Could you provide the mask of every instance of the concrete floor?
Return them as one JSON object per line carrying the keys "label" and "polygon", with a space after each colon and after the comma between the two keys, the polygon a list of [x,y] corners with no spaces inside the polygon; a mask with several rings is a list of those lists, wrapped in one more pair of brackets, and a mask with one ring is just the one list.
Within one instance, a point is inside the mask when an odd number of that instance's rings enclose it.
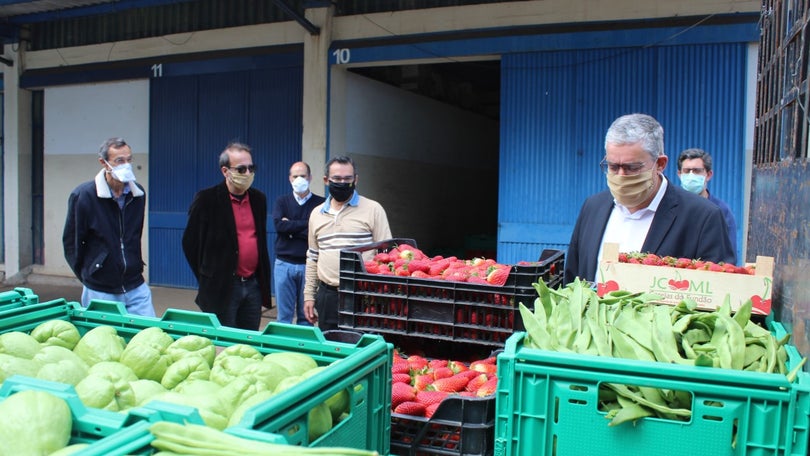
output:
{"label": "concrete floor", "polygon": [[[40,303],[63,298],[68,301],[80,301],[82,289],[81,284],[76,280],[71,278],[31,275],[27,278],[26,283],[14,285],[0,284],[0,291],[12,290],[18,287],[29,288],[39,299]],[[162,317],[165,311],[170,308],[194,311],[200,311],[194,301],[196,290],[179,288],[151,286],[153,303],[157,317]],[[276,320],[276,311],[275,306],[272,310],[264,309],[260,330],[263,330],[267,323]]]}

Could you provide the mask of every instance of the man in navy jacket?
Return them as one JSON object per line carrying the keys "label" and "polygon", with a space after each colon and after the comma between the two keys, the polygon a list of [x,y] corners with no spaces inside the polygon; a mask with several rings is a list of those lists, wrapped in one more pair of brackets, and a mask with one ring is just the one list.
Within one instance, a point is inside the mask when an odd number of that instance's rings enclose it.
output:
{"label": "man in navy jacket", "polygon": [[63,232],[63,244],[65,259],[83,286],[81,302],[85,307],[94,299],[122,302],[129,313],[147,316],[155,316],[150,290],[143,277],[144,263],[142,256],[141,241],[145,209],[145,193],[143,187],[136,183],[132,167],[132,150],[122,138],[110,138],[101,146],[98,159],[102,168],[93,181],[82,183],[69,195],[67,215]]}
{"label": "man in navy jacket", "polygon": [[602,254],[602,245],[607,242],[618,243],[620,252],[644,252],[665,256],[682,257],[709,261],[736,263],[735,251],[727,236],[727,226],[721,210],[709,201],[668,182],[662,173],[668,160],[663,147],[663,129],[653,117],[642,114],[630,114],[616,119],[607,131],[605,142],[605,157],[601,164],[606,176],[609,190],[589,197],[583,205],[575,225],[567,253],[564,280],[567,284],[576,277],[588,281],[595,281],[598,264]]}
{"label": "man in navy jacket", "polygon": [[304,315],[303,302],[303,293],[305,281],[306,255],[308,244],[308,225],[310,213],[324,202],[325,198],[310,192],[311,172],[309,165],[303,162],[295,162],[289,170],[289,180],[293,191],[277,197],[273,208],[272,217],[277,233],[275,244],[274,280],[278,322],[311,326]]}

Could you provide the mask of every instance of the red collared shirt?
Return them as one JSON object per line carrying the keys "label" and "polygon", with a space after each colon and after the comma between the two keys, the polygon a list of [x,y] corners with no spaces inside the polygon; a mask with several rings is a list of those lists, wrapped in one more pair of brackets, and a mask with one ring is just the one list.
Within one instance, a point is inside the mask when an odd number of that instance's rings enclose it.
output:
{"label": "red collared shirt", "polygon": [[256,228],[248,195],[247,192],[241,200],[230,194],[236,229],[238,244],[239,255],[236,274],[242,277],[250,277],[255,273],[258,264],[259,256],[257,245],[257,239]]}

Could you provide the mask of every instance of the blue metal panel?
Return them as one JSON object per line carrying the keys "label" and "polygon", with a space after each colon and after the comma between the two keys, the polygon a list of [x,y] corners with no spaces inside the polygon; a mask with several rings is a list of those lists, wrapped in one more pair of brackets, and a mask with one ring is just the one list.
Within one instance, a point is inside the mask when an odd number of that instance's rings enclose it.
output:
{"label": "blue metal panel", "polygon": [[[197,287],[182,252],[181,241],[187,218],[187,210],[197,190],[217,184],[223,179],[218,166],[218,156],[230,141],[244,142],[253,148],[254,161],[259,168],[253,185],[268,196],[268,214],[277,195],[290,190],[286,177],[290,165],[301,158],[302,112],[302,67],[283,65],[267,69],[153,79],[151,84],[149,229],[150,237],[150,282],[155,285]],[[276,237],[272,221],[268,216],[268,235],[270,255],[274,255],[272,240]]]}
{"label": "blue metal panel", "polygon": [[657,115],[665,130],[665,145],[670,161],[666,174],[674,184],[681,185],[677,175],[677,158],[682,150],[693,147],[704,149],[712,155],[714,176],[708,185],[709,191],[727,203],[730,207],[737,223],[737,257],[742,261],[743,229],[747,222],[743,217],[745,189],[745,118],[747,45],[743,43],[737,44],[660,48],[660,88],[661,104]]}
{"label": "blue metal panel", "polygon": [[743,202],[744,94],[746,43],[662,47],[624,48],[560,52],[506,54],[502,58],[501,148],[500,152],[498,262],[509,263],[532,259],[545,248],[566,247],[581,204],[589,195],[606,189],[605,179],[597,166],[604,154],[604,133],[617,116],[633,112],[644,112],[655,116],[665,128],[665,145],[671,156],[666,174],[677,186],[676,167],[677,152],[688,147],[704,147],[716,156],[717,185],[710,187],[729,203],[739,220]]}

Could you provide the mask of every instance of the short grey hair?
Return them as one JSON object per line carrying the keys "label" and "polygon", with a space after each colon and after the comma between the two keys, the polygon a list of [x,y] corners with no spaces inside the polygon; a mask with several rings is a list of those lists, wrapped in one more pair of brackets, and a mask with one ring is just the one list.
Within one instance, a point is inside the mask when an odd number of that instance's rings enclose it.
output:
{"label": "short grey hair", "polygon": [[107,139],[100,147],[99,150],[99,157],[105,161],[108,161],[110,148],[118,149],[128,145],[123,138],[117,137]]}
{"label": "short grey hair", "polygon": [[623,145],[640,143],[642,148],[654,159],[664,155],[663,128],[654,117],[644,114],[635,113],[622,116],[618,118],[612,123],[607,132],[605,138],[605,148],[610,144]]}

